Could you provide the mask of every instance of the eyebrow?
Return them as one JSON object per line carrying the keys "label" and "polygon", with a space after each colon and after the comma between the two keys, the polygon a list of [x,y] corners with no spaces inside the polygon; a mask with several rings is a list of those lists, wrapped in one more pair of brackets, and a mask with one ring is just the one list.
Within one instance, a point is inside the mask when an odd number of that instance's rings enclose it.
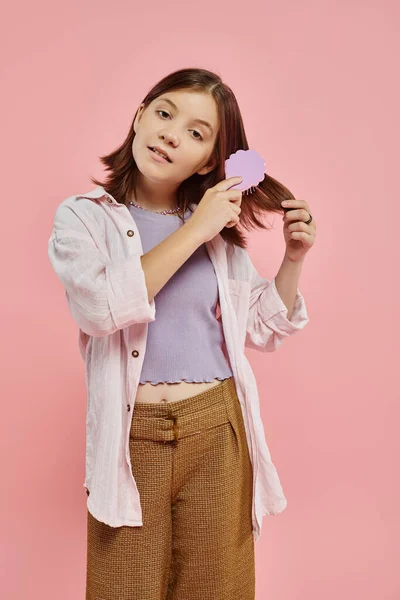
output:
{"label": "eyebrow", "polygon": [[[193,119],[193,122],[196,122],[204,125],[209,128],[212,134],[213,134],[213,129],[209,122],[206,121],[201,119]],[[170,104],[172,108],[178,111],[178,109],[175,103],[169,99],[163,97],[159,97],[157,100],[166,102]]]}

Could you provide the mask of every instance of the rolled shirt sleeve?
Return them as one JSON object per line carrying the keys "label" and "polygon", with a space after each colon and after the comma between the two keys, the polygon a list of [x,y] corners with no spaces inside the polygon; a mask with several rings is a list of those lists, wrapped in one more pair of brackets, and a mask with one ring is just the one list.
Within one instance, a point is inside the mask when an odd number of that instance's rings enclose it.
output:
{"label": "rolled shirt sleeve", "polygon": [[265,352],[275,351],[282,343],[285,338],[294,334],[304,328],[309,321],[305,301],[299,289],[297,289],[293,311],[290,320],[287,318],[288,310],[281,297],[276,287],[275,278],[271,280],[261,277],[248,257],[251,274],[251,289],[247,322],[245,346]]}
{"label": "rolled shirt sleeve", "polygon": [[154,299],[149,303],[144,271],[142,267],[140,252],[134,252],[129,257],[117,262],[111,262],[99,249],[82,220],[68,207],[60,205],[56,212],[53,229],[48,242],[48,255],[54,271],[64,287],[71,315],[82,330],[89,335],[102,337],[133,324],[154,321],[156,312]]}

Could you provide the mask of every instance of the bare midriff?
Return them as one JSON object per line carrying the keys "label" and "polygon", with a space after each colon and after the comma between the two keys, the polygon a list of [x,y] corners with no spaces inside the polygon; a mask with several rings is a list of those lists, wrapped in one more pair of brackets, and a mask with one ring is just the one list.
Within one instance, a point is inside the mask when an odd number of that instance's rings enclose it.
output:
{"label": "bare midriff", "polygon": [[138,385],[135,402],[144,403],[165,403],[178,400],[185,399],[203,392],[223,382],[221,381],[223,380],[215,379],[211,382],[189,382],[183,381],[175,383],[164,383],[152,384],[148,382]]}

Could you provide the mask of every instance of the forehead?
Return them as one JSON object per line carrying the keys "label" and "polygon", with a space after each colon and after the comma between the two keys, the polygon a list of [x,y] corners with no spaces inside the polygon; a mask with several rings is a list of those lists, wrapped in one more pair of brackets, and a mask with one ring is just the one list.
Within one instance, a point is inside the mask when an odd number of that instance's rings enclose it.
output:
{"label": "forehead", "polygon": [[169,104],[168,100],[175,106],[169,105],[179,112],[185,113],[189,118],[207,121],[212,127],[215,134],[217,130],[219,121],[217,105],[212,95],[206,92],[187,90],[176,90],[176,91],[164,93],[153,101],[155,103],[165,101]]}

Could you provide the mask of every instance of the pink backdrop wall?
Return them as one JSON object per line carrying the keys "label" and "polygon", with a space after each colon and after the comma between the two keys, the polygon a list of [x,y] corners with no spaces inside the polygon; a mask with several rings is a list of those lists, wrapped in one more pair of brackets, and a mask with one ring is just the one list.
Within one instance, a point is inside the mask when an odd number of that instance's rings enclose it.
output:
{"label": "pink backdrop wall", "polygon": [[[398,140],[399,136],[398,33],[399,5],[393,1],[263,2],[254,0],[243,4],[204,2],[200,5],[126,2],[15,3],[8,5],[1,27],[2,85],[2,307],[1,532],[1,596],[5,599],[71,600],[85,597],[86,496],[83,488],[86,399],[83,364],[77,349],[77,327],[69,315],[64,293],[47,259],[47,243],[56,206],[67,196],[92,189],[89,176],[103,174],[97,156],[108,152],[124,139],[136,108],[152,84],[172,70],[192,65],[217,70],[238,95],[250,146],[258,149],[267,160],[267,171],[308,202],[318,225],[317,240],[305,261],[299,287],[305,297],[311,321],[305,330],[286,342],[275,355],[246,350],[258,380],[267,439],[288,499],[288,507],[280,516],[264,518],[262,535],[257,545],[257,600],[399,600],[400,592],[398,561],[399,549],[399,387],[399,253]],[[285,252],[280,217],[270,219],[275,229],[250,234],[249,252],[260,273],[273,278]]]}

